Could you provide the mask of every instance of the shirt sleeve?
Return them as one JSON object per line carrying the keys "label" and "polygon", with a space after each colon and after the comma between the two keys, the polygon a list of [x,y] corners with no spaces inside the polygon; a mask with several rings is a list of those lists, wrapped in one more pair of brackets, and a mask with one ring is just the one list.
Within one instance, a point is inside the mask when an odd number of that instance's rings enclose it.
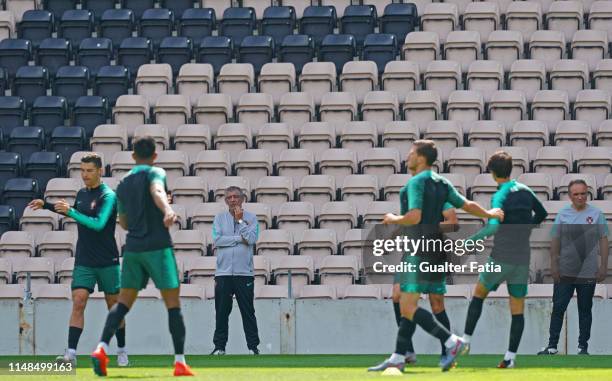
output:
{"label": "shirt sleeve", "polygon": [[544,221],[548,215],[548,213],[540,201],[534,193],[530,190],[531,194],[533,198],[533,204],[532,209],[534,213],[534,215],[532,221],[533,224],[538,225]]}
{"label": "shirt sleeve", "polygon": [[69,210],[67,215],[75,220],[79,224],[98,232],[103,230],[112,214],[114,208],[116,204],[116,197],[114,192],[110,191],[110,192],[105,193],[101,199],[102,203],[96,215],[92,217],[87,216],[72,208]]}
{"label": "shirt sleeve", "polygon": [[231,235],[221,235],[220,219],[216,216],[213,221],[212,233],[212,237],[214,245],[219,248],[222,247],[231,247],[237,245],[237,243],[241,241],[241,236]]}
{"label": "shirt sleeve", "polygon": [[259,234],[259,225],[257,220],[258,219],[254,218],[247,222],[249,223],[244,223],[240,225],[239,229],[239,233],[242,238],[250,245],[254,245],[257,241]]}
{"label": "shirt sleeve", "polygon": [[598,220],[599,233],[600,239],[609,235],[609,231],[607,222],[605,216],[600,210]]}
{"label": "shirt sleeve", "polygon": [[405,186],[400,189],[399,195],[400,205],[400,214],[403,215],[407,213],[409,209],[408,208],[408,196],[407,187]]}
{"label": "shirt sleeve", "polygon": [[445,202],[443,206],[443,211],[450,210],[448,209],[453,209],[454,207],[453,205],[448,202]]}
{"label": "shirt sleeve", "polygon": [[157,183],[161,184],[165,188],[163,189],[167,189],[166,184],[166,173],[164,169],[157,167],[152,167],[150,172],[149,173],[148,177],[150,184]]}
{"label": "shirt sleeve", "polygon": [[446,203],[447,203],[456,208],[462,208],[464,205],[466,201],[465,197],[460,194],[456,189],[450,182],[446,182],[448,190],[447,198]]}
{"label": "shirt sleeve", "polygon": [[[486,226],[468,239],[475,241],[484,239],[493,235],[498,231],[500,223],[499,219],[493,218],[494,219],[489,219]],[[503,208],[504,203],[506,195],[506,193],[496,192],[493,196],[491,203],[491,208]]]}
{"label": "shirt sleeve", "polygon": [[559,212],[555,217],[551,230],[550,234],[551,238],[560,238],[560,233],[559,229],[561,213]]}
{"label": "shirt sleeve", "polygon": [[408,211],[415,209],[422,209],[423,205],[424,182],[418,176],[410,179],[407,190],[408,194]]}

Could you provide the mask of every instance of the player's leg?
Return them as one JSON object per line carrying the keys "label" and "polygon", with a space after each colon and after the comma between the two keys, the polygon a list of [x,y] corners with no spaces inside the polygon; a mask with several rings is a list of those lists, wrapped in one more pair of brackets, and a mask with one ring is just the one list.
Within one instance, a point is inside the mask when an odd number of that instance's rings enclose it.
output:
{"label": "player's leg", "polygon": [[[409,322],[409,329],[405,331],[409,338],[407,345],[406,344],[407,350],[405,354],[405,364],[412,364],[416,363],[416,353],[413,344],[412,338],[414,333],[416,329],[416,324],[410,321]],[[403,319],[401,315],[400,308],[400,298],[401,292],[399,283],[394,283],[392,291],[392,298],[395,316],[398,327],[398,329]]]}
{"label": "player's leg", "polygon": [[258,346],[260,342],[258,334],[258,330],[253,301],[254,301],[254,277],[250,276],[233,276],[234,285],[234,289],[238,306],[240,311],[248,349],[255,355],[259,354]]}
{"label": "player's leg", "polygon": [[[119,265],[113,265],[97,269],[97,281],[99,290],[105,293],[105,300],[109,311],[117,302],[121,286],[121,271]],[[125,320],[123,320],[115,333],[118,348],[117,355],[117,362],[118,366],[127,366],[129,361],[125,344]]]}
{"label": "player's leg", "polygon": [[[446,329],[450,331],[450,321],[447,314],[446,314],[444,302],[444,294],[430,293],[429,296],[430,306],[433,313],[437,321],[443,325]],[[440,341],[441,343],[441,356],[446,356],[446,347],[444,342]]]}
{"label": "player's leg", "polygon": [[[125,318],[120,324],[118,328],[115,333],[118,348],[117,353],[117,365],[121,367],[129,366],[129,360],[125,340]],[[105,296],[105,300],[109,311],[116,304],[118,300],[118,294],[108,294],[108,292]]]}
{"label": "player's leg", "polygon": [[[504,356],[504,358],[497,367],[500,368],[514,368],[516,355],[521,340],[524,327],[524,298],[526,293],[527,285],[508,285],[508,290],[510,294],[509,299],[509,305],[512,318],[511,322],[509,343],[508,350]],[[519,291],[520,292],[514,291],[518,288],[524,288],[525,292]]]}
{"label": "player's leg", "polygon": [[592,322],[592,312],[593,298],[595,290],[595,283],[583,283],[576,285],[577,302],[579,322],[578,354],[588,354],[588,340],[590,339],[590,335]]}
{"label": "player's leg", "polygon": [[484,301],[486,298],[490,290],[490,288],[484,284],[480,281],[479,281],[474,289],[473,296],[468,307],[468,309],[464,331],[463,339],[468,345],[467,349],[469,352],[469,345],[471,341],[471,338],[475,330],[478,321],[481,315]]}
{"label": "player's leg", "polygon": [[232,278],[231,276],[219,276],[215,278],[215,329],[213,337],[214,350],[211,354],[225,355],[225,348],[228,338],[228,321],[232,308],[234,292]]}

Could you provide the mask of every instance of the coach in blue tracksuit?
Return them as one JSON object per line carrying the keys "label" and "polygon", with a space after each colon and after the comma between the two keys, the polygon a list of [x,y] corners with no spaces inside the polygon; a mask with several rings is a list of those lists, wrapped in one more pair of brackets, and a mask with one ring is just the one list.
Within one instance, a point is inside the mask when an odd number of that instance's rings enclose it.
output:
{"label": "coach in blue tracksuit", "polygon": [[259,342],[258,332],[253,301],[254,297],[254,276],[253,255],[259,231],[257,217],[253,214],[242,210],[242,204],[246,198],[240,188],[232,186],[225,189],[225,201],[228,206],[228,210],[218,214],[214,218],[212,234],[214,246],[216,250],[215,295],[216,326],[213,340],[215,348],[211,354],[225,355],[225,348],[228,338],[228,321],[235,295],[241,313],[248,349],[255,355],[259,354],[258,346]]}

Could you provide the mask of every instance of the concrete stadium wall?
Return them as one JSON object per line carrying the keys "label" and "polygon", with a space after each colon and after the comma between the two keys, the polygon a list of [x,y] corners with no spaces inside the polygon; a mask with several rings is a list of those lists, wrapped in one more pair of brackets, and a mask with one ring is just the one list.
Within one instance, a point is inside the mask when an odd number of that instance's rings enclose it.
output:
{"label": "concrete stadium wall", "polygon": [[[393,350],[397,330],[390,300],[283,300],[256,300],[255,305],[261,341],[260,350],[265,354],[385,354]],[[33,330],[28,330],[28,324],[20,326],[20,300],[0,300],[0,355],[31,354],[47,355],[63,353],[66,346],[69,316],[71,304],[70,300],[38,299],[33,304]],[[167,326],[167,314],[162,301],[155,299],[139,299],[127,318],[127,342],[129,352],[135,354],[172,354],[172,345]],[[507,299],[487,299],[473,340],[472,353],[504,353],[507,347],[510,317]],[[215,326],[214,300],[184,299],[182,304],[187,330],[186,353],[191,354],[207,354],[213,349],[212,338]],[[533,354],[547,343],[549,322],[552,304],[549,299],[527,299],[526,324],[519,352],[523,354]],[[612,300],[594,299],[593,324],[589,350],[594,354],[612,354],[612,338],[607,317],[612,316]],[[87,354],[96,346],[106,315],[106,306],[102,299],[91,299],[86,310],[86,325],[79,346],[79,353]],[[568,307],[567,327],[563,327],[559,349],[571,354],[577,351],[578,321],[575,299]],[[239,310],[235,302],[230,319],[230,332],[227,352],[233,354],[247,353]],[[467,300],[460,298],[447,298],[446,304],[453,331],[462,332],[468,304]],[[416,352],[438,354],[440,343],[418,328],[414,339]],[[20,341],[20,328],[26,337]],[[30,339],[26,336],[28,331],[33,333]]]}

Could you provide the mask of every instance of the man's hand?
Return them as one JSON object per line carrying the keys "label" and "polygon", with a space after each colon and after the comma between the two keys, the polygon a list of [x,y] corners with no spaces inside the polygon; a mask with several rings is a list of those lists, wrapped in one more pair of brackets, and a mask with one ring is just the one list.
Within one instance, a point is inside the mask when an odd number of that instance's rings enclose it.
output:
{"label": "man's hand", "polygon": [[556,284],[560,282],[560,274],[559,269],[555,266],[551,268],[551,275],[555,284]]}
{"label": "man's hand", "polygon": [[172,194],[169,192],[167,192],[167,199],[169,204],[172,204]]}
{"label": "man's hand", "polygon": [[382,223],[385,224],[396,224],[402,217],[403,216],[399,216],[392,213],[386,213],[384,217]]}
{"label": "man's hand", "polygon": [[607,275],[607,269],[600,267],[598,271],[596,281],[597,279],[597,283],[601,283],[602,282],[606,279]]}
{"label": "man's hand", "polygon": [[60,214],[67,215],[69,210],[71,209],[71,206],[63,199],[62,199],[54,205],[55,211]]}
{"label": "man's hand", "polygon": [[173,209],[172,208],[168,208],[165,213],[163,221],[166,228],[170,228],[174,223],[176,221],[177,217]]}
{"label": "man's hand", "polygon": [[34,210],[38,210],[43,208],[44,206],[44,201],[41,199],[34,199],[36,200],[32,200],[28,205],[28,207]]}
{"label": "man's hand", "polygon": [[494,208],[487,211],[488,216],[487,218],[491,219],[495,218],[499,219],[500,222],[502,222],[504,218],[504,213],[502,209],[500,208]]}
{"label": "man's hand", "polygon": [[237,221],[242,219],[243,217],[244,212],[242,208],[240,206],[236,206],[233,210],[233,215],[235,220]]}

